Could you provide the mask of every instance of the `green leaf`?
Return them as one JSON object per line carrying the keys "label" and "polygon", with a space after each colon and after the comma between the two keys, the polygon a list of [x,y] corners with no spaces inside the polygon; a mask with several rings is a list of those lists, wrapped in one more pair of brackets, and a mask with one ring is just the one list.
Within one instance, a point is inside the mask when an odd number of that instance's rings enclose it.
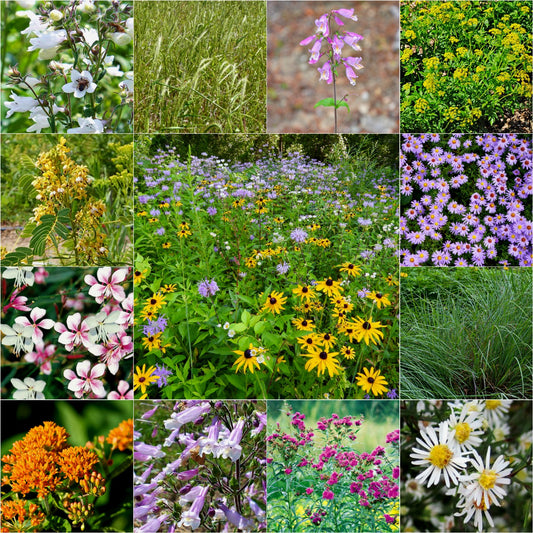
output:
{"label": "green leaf", "polygon": [[244,310],[241,316],[241,320],[246,327],[247,328],[250,322],[251,316],[251,315],[248,310]]}
{"label": "green leaf", "polygon": [[230,329],[233,329],[235,332],[240,333],[244,332],[247,328],[247,326],[243,323],[238,323],[230,326]]}
{"label": "green leaf", "polygon": [[68,238],[70,234],[70,232],[66,225],[69,221],[67,209],[62,209],[55,215],[48,214],[41,217],[39,225],[34,228],[30,242],[30,246],[33,250],[35,255],[42,256],[45,252],[47,240],[53,238],[54,234],[64,240]]}
{"label": "green leaf", "polygon": [[347,103],[343,100],[342,100],[335,102],[334,98],[329,97],[331,98],[326,98],[319,101],[315,104],[314,108],[316,108],[320,106],[329,107],[336,107],[334,108],[346,107],[350,112],[350,109]]}
{"label": "green leaf", "polygon": [[244,391],[242,392],[246,391],[246,388],[242,382],[242,378],[239,376],[231,374],[227,374],[225,377],[227,378],[228,382],[238,389],[239,390]]}

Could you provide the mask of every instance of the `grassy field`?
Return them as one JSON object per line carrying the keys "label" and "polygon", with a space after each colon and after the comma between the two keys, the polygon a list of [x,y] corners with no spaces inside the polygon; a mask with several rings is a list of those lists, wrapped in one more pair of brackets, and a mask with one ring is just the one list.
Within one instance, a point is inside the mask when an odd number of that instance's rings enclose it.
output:
{"label": "grassy field", "polygon": [[524,398],[531,397],[532,315],[531,271],[527,269],[454,269],[423,268],[409,270],[408,277],[402,281],[401,316],[401,390],[404,398],[447,398],[490,397]]}
{"label": "grassy field", "polygon": [[195,133],[236,132],[264,132],[266,127],[266,3],[261,1],[158,1],[160,2],[138,2],[135,9],[135,97],[136,101],[135,132],[191,132]]}

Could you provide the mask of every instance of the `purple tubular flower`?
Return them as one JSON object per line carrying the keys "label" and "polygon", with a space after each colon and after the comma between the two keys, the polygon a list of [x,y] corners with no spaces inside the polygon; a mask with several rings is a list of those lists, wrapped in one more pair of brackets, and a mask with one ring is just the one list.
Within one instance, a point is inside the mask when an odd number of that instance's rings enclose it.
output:
{"label": "purple tubular flower", "polygon": [[300,228],[297,228],[291,232],[290,237],[294,242],[300,243],[305,242],[306,238],[307,239],[308,235],[306,231]]}
{"label": "purple tubular flower", "polygon": [[161,458],[166,456],[166,453],[161,450],[161,446],[159,445],[156,446],[147,444],[140,442],[142,443],[134,443],[134,459],[138,461],[146,461],[151,460],[155,458]]}
{"label": "purple tubular flower", "polygon": [[322,37],[315,42],[313,46],[310,50],[311,54],[309,61],[309,64],[313,64],[317,63],[320,57],[320,53],[322,42]]}
{"label": "purple tubular flower", "polygon": [[164,424],[166,429],[175,430],[179,430],[181,426],[187,423],[196,421],[203,415],[210,411],[210,406],[209,402],[203,402],[199,404],[185,409],[178,413],[172,413],[171,419],[165,420]]}
{"label": "purple tubular flower", "polygon": [[336,13],[346,18],[348,18],[354,21],[358,21],[358,17],[354,15],[354,10],[353,8],[351,9],[341,9],[333,10],[333,13]]}
{"label": "purple tubular flower", "polygon": [[245,422],[244,418],[240,418],[227,439],[226,439],[221,442],[216,454],[216,457],[230,458],[234,462],[240,458],[242,451],[240,444],[242,437],[243,430]]}
{"label": "purple tubular flower", "polygon": [[324,80],[329,84],[331,84],[333,80],[333,74],[330,62],[328,61],[324,63],[323,67],[316,69],[319,71],[320,75],[320,80]]}
{"label": "purple tubular flower", "polygon": [[215,280],[213,278],[210,282],[207,278],[198,284],[198,291],[202,297],[207,297],[214,296],[218,292],[219,288]]}
{"label": "purple tubular flower", "polygon": [[197,475],[200,469],[196,468],[190,470],[179,472],[176,476],[178,480],[183,481],[187,481],[191,479]]}
{"label": "purple tubular flower", "polygon": [[243,530],[250,530],[254,529],[254,521],[246,518],[241,515],[237,512],[230,509],[224,504],[220,502],[216,505],[225,513],[226,519],[238,529]]}
{"label": "purple tubular flower", "polygon": [[329,37],[329,32],[328,15],[327,13],[322,15],[319,19],[315,20],[315,24],[317,27],[316,33],[322,33],[325,37]]}
{"label": "purple tubular flower", "polygon": [[161,526],[167,519],[168,515],[164,513],[159,516],[150,520],[136,531],[140,533],[152,533],[158,531]]}
{"label": "purple tubular flower", "polygon": [[205,500],[209,487],[201,487],[201,489],[197,497],[192,504],[189,510],[182,512],[181,518],[178,523],[178,527],[189,527],[193,530],[199,528],[201,521],[201,519],[199,515],[203,508]]}

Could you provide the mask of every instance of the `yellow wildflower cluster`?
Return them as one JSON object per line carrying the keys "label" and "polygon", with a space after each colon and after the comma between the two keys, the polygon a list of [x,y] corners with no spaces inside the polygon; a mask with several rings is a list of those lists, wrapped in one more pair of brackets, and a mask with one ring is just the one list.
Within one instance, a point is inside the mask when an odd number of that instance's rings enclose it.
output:
{"label": "yellow wildflower cluster", "polygon": [[43,215],[57,215],[60,210],[67,209],[72,227],[71,235],[77,256],[87,263],[95,263],[97,259],[106,256],[105,235],[101,230],[101,219],[106,209],[105,205],[102,201],[91,197],[89,188],[93,180],[89,175],[87,167],[76,163],[69,155],[70,150],[66,145],[66,139],[62,136],[57,145],[47,152],[41,153],[36,163],[36,167],[41,171],[41,175],[35,178],[32,184],[37,193],[38,206],[34,208],[32,220],[39,224]]}

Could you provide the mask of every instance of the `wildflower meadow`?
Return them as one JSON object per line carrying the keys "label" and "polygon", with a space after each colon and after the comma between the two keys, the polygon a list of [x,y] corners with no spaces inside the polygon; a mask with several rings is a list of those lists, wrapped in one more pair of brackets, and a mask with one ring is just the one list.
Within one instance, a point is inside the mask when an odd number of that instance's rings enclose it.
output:
{"label": "wildflower meadow", "polygon": [[75,405],[71,402],[31,402],[2,402],[2,511],[0,520],[2,531],[64,532],[77,531],[132,531],[132,500],[133,496],[132,477],[133,420],[129,414],[132,408],[121,402],[89,402]]}
{"label": "wildflower meadow", "polygon": [[136,433],[134,447],[135,468],[134,474],[135,494],[134,523],[136,532],[147,533],[161,530],[222,531],[266,531],[265,453],[266,411],[264,402],[250,401],[154,401],[140,400],[135,407]]}
{"label": "wildflower meadow", "polygon": [[137,325],[135,332],[136,358],[135,389],[152,397],[218,398],[317,397],[396,397],[398,380],[398,296],[396,171],[345,152],[337,162],[316,161],[298,152],[277,153],[276,145],[248,149],[249,162],[226,160],[215,156],[179,154],[169,146],[139,160],[136,186],[135,259],[134,275]]}
{"label": "wildflower meadow", "polygon": [[133,212],[133,147],[132,136],[86,136],[4,135],[2,141],[2,245],[0,251],[3,265],[20,265],[43,264],[76,266],[91,265],[111,265],[132,264]]}
{"label": "wildflower meadow", "polygon": [[131,331],[133,324],[133,297],[132,286],[130,269],[114,269],[107,267],[92,269],[9,267],[1,271],[2,353],[2,398],[22,399],[83,398],[132,399],[133,345]]}
{"label": "wildflower meadow", "polygon": [[532,205],[533,189],[533,155],[530,136],[507,134],[466,135],[458,134],[451,135],[425,134],[419,135],[403,134],[401,157],[401,210],[400,225],[402,266],[430,265],[455,267],[510,265],[531,266],[533,233]]}
{"label": "wildflower meadow", "polygon": [[315,400],[295,401],[282,401],[271,400],[268,407],[267,466],[267,485],[268,495],[267,518],[269,532],[299,532],[330,531],[334,532],[399,531],[399,426],[397,402]]}
{"label": "wildflower meadow", "polygon": [[91,0],[62,0],[53,2],[2,2],[2,47],[1,78],[3,86],[2,132],[57,133],[89,134],[94,133],[123,133],[132,131],[133,97],[133,2],[122,1],[102,2]]}
{"label": "wildflower meadow", "polygon": [[401,529],[405,531],[494,531],[521,532],[531,530],[531,507],[532,503],[531,472],[532,451],[531,401],[486,400],[428,401],[409,401],[401,403],[401,462],[401,492],[402,504]]}
{"label": "wildflower meadow", "polygon": [[472,1],[452,1],[444,2],[424,1],[406,2],[401,2],[401,130],[421,132],[489,132],[504,131],[528,133],[532,131],[531,96],[532,46],[531,42],[532,6],[531,1],[504,1],[494,2]]}

